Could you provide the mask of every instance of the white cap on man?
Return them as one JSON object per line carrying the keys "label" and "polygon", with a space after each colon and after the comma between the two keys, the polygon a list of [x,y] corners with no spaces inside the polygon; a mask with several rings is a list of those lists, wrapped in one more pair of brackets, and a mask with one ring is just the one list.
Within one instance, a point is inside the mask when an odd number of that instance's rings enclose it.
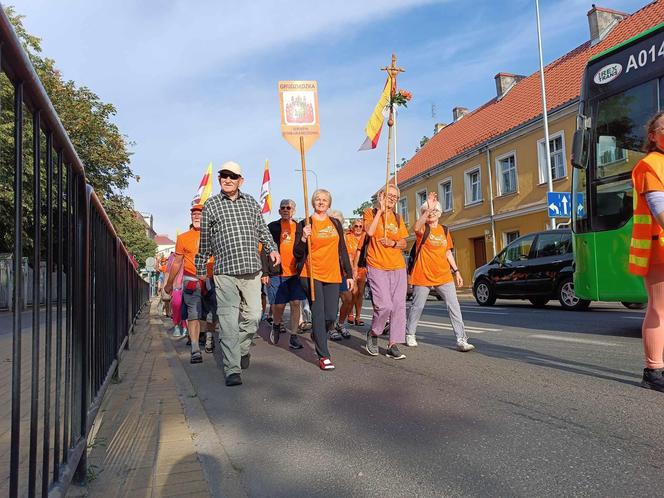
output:
{"label": "white cap on man", "polygon": [[239,164],[233,161],[227,161],[220,166],[219,173],[223,171],[228,171],[240,176],[242,176],[242,173],[241,168]]}

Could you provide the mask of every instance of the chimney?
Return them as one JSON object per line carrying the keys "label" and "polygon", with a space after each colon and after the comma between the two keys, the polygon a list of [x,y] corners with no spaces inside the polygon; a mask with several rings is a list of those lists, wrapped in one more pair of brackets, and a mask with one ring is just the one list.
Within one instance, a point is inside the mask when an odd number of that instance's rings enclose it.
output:
{"label": "chimney", "polygon": [[518,82],[525,78],[525,76],[508,73],[501,73],[496,74],[494,78],[496,86],[497,98],[500,99]]}
{"label": "chimney", "polygon": [[594,3],[591,9],[587,14],[590,34],[591,45],[594,45],[600,41],[623,19],[628,16],[628,14],[601,7],[597,7]]}
{"label": "chimney", "polygon": [[447,126],[447,124],[443,123],[436,123],[434,126],[434,135]]}
{"label": "chimney", "polygon": [[453,121],[456,122],[470,112],[469,111],[468,109],[464,107],[454,107],[452,111],[453,115]]}

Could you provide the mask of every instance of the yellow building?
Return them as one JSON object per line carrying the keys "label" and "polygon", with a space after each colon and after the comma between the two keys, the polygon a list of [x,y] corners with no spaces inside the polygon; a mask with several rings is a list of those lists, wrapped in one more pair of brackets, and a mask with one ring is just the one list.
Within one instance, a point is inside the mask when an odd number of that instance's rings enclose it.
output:
{"label": "yellow building", "polygon": [[[449,227],[453,237],[458,265],[465,282],[469,286],[474,269],[490,260],[507,244],[521,235],[550,228],[546,198],[547,189],[546,154],[541,99],[540,74],[536,72],[528,77],[505,73],[495,75],[496,97],[472,112],[460,107],[453,108],[453,123],[436,125],[435,134],[398,173],[398,183],[402,193],[397,209],[411,228],[419,214],[419,209],[430,191],[436,191],[443,208],[441,222]],[[577,112],[582,73],[588,58],[623,41],[630,21],[630,15],[594,6],[588,14],[591,39],[545,67],[551,164],[553,190],[570,193],[572,168],[569,160]],[[558,225],[568,220],[557,218]]]}

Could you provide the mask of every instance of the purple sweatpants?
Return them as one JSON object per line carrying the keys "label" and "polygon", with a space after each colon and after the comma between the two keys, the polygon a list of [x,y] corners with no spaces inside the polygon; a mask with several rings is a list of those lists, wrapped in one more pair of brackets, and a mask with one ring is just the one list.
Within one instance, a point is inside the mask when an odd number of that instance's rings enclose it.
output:
{"label": "purple sweatpants", "polygon": [[406,330],[406,307],[407,273],[405,268],[396,270],[380,270],[367,265],[367,279],[372,294],[373,308],[373,313],[371,329],[373,335],[381,335],[388,319],[390,323],[389,343],[404,343]]}

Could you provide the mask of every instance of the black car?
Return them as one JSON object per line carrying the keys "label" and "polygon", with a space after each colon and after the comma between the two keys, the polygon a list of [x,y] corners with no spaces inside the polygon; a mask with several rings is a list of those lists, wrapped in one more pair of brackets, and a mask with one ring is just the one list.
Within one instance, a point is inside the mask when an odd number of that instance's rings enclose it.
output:
{"label": "black car", "polygon": [[570,230],[558,229],[528,234],[513,241],[490,262],[476,269],[473,276],[473,294],[478,304],[485,306],[492,306],[497,298],[510,299],[528,299],[535,307],[543,307],[551,299],[558,299],[562,307],[567,310],[583,310],[588,308],[590,301],[575,297],[573,282],[574,260],[572,249],[572,236]]}

